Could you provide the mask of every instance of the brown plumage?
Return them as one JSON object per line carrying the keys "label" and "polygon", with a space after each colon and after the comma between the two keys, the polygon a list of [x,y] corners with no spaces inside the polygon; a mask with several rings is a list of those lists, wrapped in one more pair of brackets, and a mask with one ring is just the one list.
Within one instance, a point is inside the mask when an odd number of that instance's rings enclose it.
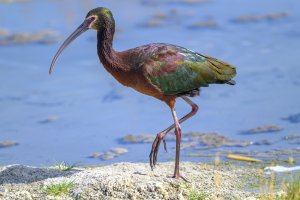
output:
{"label": "brown plumage", "polygon": [[[113,37],[115,30],[115,24],[111,11],[102,7],[91,10],[84,21],[65,41],[56,54],[51,64],[50,73],[53,71],[55,62],[63,50],[77,37],[88,29],[93,29],[97,31],[97,45],[98,55],[102,64],[109,73],[119,82],[125,86],[130,87],[141,93],[154,97],[164,102],[170,107],[174,122],[170,127],[157,134],[152,146],[150,154],[150,161],[151,169],[156,165],[158,150],[162,140],[166,151],[166,143],[163,139],[171,129],[175,128],[176,140],[176,152],[174,176],[176,178],[180,177],[184,179],[179,172],[180,147],[181,135],[180,123],[194,115],[198,110],[198,106],[190,100],[187,96],[193,97],[199,95],[200,87],[206,87],[212,83],[221,84],[226,83],[234,86],[235,82],[231,79],[236,75],[235,67],[211,57],[194,52],[185,48],[169,44],[159,43],[148,44],[121,52],[117,52],[112,48]],[[178,119],[174,108],[177,97],[180,97],[192,107],[192,111],[179,120]]]}

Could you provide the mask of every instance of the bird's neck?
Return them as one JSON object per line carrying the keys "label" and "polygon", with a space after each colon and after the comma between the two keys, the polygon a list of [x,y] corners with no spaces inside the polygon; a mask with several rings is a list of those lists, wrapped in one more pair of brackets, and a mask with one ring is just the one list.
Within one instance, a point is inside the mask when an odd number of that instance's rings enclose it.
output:
{"label": "bird's neck", "polygon": [[118,81],[124,85],[128,86],[131,84],[131,80],[127,78],[126,73],[130,72],[130,67],[124,63],[124,62],[120,53],[115,51],[114,50],[112,46],[113,37],[114,33],[114,26],[106,26],[111,28],[105,28],[101,30],[98,30],[97,34],[97,38],[98,42],[97,41],[98,55],[99,57],[101,62],[107,71],[113,75]]}
{"label": "bird's neck", "polygon": [[110,27],[106,28],[106,27],[97,31],[97,45],[98,55],[100,59],[101,62],[108,71],[110,68],[115,69],[113,68],[118,68],[119,59],[117,54],[114,50],[112,45],[114,33],[114,27]]}

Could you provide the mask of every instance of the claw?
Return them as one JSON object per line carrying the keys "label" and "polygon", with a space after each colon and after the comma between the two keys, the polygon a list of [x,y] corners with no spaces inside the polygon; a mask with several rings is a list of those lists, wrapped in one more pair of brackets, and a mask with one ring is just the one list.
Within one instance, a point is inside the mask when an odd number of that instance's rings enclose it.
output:
{"label": "claw", "polygon": [[167,153],[168,152],[167,149],[167,145],[165,140],[163,138],[164,148],[165,152]]}
{"label": "claw", "polygon": [[152,145],[152,148],[149,156],[150,166],[153,171],[155,165],[153,159],[154,158],[153,154],[157,145],[158,139],[158,137],[156,137]]}
{"label": "claw", "polygon": [[161,139],[158,139],[154,152],[153,159],[153,165],[155,166],[157,162],[157,157],[159,149],[160,143],[161,143]]}
{"label": "claw", "polygon": [[160,145],[160,144],[162,140],[164,144],[164,148],[167,153],[167,149],[166,140],[165,142],[164,138],[167,132],[162,132],[158,134],[157,135],[154,141],[153,142],[151,151],[149,157],[150,166],[152,170],[153,170],[157,162],[157,158]]}
{"label": "claw", "polygon": [[180,178],[184,180],[185,182],[190,183],[191,183],[191,182],[187,180],[184,176],[180,175],[175,175],[171,178],[175,178],[178,179]]}
{"label": "claw", "polygon": [[151,150],[149,157],[150,166],[152,171],[153,171],[152,157],[153,152]]}

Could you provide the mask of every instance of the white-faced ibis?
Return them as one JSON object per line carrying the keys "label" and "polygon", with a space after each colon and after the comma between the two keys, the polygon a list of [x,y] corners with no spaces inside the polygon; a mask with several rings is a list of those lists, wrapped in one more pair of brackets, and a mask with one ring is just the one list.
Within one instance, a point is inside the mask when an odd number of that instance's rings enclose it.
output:
{"label": "white-faced ibis", "polygon": [[[176,142],[176,152],[174,178],[182,177],[179,171],[181,132],[180,123],[195,115],[199,107],[189,99],[188,96],[193,97],[199,95],[199,88],[208,86],[210,84],[228,84],[233,85],[236,83],[232,79],[236,74],[235,67],[211,57],[200,54],[179,46],[162,43],[157,43],[149,44],[127,50],[122,52],[118,52],[113,49],[112,45],[115,28],[115,22],[111,11],[106,8],[100,7],[89,11],[84,21],[65,41],[59,49],[52,61],[49,73],[53,71],[55,62],[64,49],[76,38],[81,34],[89,29],[93,29],[97,31],[97,48],[99,59],[107,71],[124,86],[131,87],[139,92],[156,98],[164,102],[170,107],[174,122],[170,127],[157,134],[152,146],[150,154],[150,165],[152,169],[156,164],[158,151],[162,140],[167,151],[164,138],[171,129],[175,128]],[[174,107],[176,98],[180,97],[192,107],[192,110],[182,118],[178,120]]]}

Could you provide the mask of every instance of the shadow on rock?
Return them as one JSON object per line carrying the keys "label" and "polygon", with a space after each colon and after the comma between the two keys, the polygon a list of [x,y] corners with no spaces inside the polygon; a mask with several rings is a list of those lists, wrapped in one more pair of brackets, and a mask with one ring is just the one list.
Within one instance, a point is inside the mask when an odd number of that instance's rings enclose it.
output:
{"label": "shadow on rock", "polygon": [[60,170],[43,168],[39,168],[20,165],[11,165],[0,168],[0,184],[22,183],[30,183],[50,178],[59,177],[71,176],[73,174],[79,172],[79,170],[64,171]]}

